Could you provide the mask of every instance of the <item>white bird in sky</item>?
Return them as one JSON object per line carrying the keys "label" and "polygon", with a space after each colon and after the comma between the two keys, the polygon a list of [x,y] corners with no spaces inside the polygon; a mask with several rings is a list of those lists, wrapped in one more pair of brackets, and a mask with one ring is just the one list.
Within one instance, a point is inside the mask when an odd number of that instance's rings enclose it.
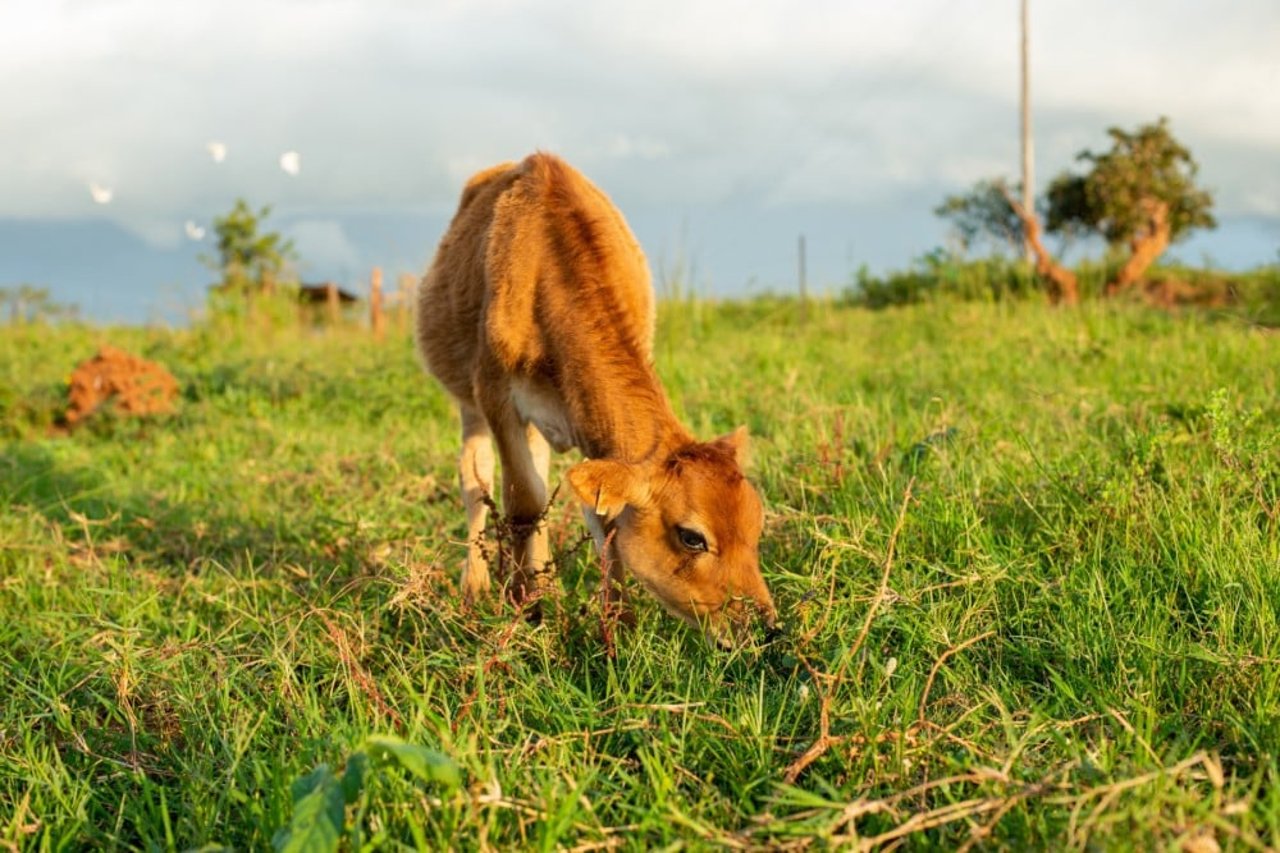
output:
{"label": "white bird in sky", "polygon": [[101,185],[96,182],[90,182],[89,189],[92,198],[95,203],[102,205],[110,203],[113,197],[113,190]]}
{"label": "white bird in sky", "polygon": [[212,159],[216,163],[220,163],[225,160],[227,153],[227,145],[220,141],[211,141],[207,143],[206,147]]}
{"label": "white bird in sky", "polygon": [[280,156],[280,165],[281,169],[291,176],[298,176],[300,169],[300,154],[295,151],[288,151]]}
{"label": "white bird in sky", "polygon": [[184,227],[187,237],[194,241],[202,241],[206,233],[205,229],[192,220],[187,220]]}

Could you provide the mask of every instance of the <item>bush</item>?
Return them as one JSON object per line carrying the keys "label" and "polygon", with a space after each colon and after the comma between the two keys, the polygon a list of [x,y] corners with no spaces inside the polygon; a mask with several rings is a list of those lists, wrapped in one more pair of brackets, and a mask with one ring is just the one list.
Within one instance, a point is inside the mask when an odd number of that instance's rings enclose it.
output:
{"label": "bush", "polygon": [[954,298],[963,301],[1000,301],[1042,293],[1041,284],[1028,264],[1001,256],[970,260],[958,254],[942,249],[936,249],[914,262],[907,271],[892,271],[880,277],[871,275],[865,266],[859,269],[852,286],[844,290],[842,302],[875,309],[889,306],[916,303],[941,296]]}
{"label": "bush", "polygon": [[[924,302],[940,298],[982,302],[1038,297],[1044,293],[1043,282],[1025,262],[1001,256],[973,259],[938,248],[915,261],[908,269],[873,276],[864,265],[856,272],[852,284],[842,292],[841,302],[873,309]],[[1280,263],[1237,272],[1170,264],[1153,267],[1137,289],[1156,305],[1222,309],[1249,322],[1267,326],[1280,326]],[[1122,259],[1115,257],[1084,260],[1074,268],[1083,300],[1102,296],[1106,282],[1113,280]]]}
{"label": "bush", "polygon": [[1229,276],[1228,283],[1235,298],[1237,311],[1248,320],[1257,324],[1273,327],[1280,327],[1280,263]]}

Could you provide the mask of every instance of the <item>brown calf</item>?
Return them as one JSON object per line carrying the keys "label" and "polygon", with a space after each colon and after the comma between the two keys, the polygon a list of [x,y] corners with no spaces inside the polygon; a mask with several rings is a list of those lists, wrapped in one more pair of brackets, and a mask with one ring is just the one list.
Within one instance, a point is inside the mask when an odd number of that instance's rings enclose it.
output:
{"label": "brown calf", "polygon": [[611,587],[620,595],[618,567],[624,567],[671,612],[727,645],[759,612],[772,627],[776,612],[757,560],[763,513],[761,501],[741,471],[748,437],[744,428],[705,444],[695,441],[677,421],[651,362],[655,307],[645,257],[621,214],[598,188],[559,158],[539,152],[516,164],[503,164],[477,174],[465,186],[458,209],[423,282],[418,305],[417,343],[427,366],[459,403],[462,424],[461,487],[468,520],[468,553],[462,575],[463,595],[472,602],[488,592],[491,577],[483,538],[494,460],[490,439],[496,440],[502,464],[504,510],[514,532],[514,566],[509,592],[518,603],[535,598],[545,590],[549,554],[544,522],[550,449],[580,448],[588,458],[567,473],[599,550],[610,542]]}

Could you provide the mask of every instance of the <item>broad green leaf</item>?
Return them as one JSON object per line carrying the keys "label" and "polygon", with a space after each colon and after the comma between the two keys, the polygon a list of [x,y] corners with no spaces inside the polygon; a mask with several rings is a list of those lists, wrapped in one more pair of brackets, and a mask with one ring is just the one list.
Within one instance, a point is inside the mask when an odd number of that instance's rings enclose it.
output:
{"label": "broad green leaf", "polygon": [[345,812],[344,792],[337,779],[327,765],[321,764],[309,774],[297,780],[292,787],[294,806],[289,825],[278,831],[273,838],[273,846],[277,853],[330,853],[337,850],[344,824]]}
{"label": "broad green leaf", "polygon": [[373,735],[366,740],[365,746],[373,758],[380,761],[394,760],[415,776],[424,781],[441,783],[451,790],[457,788],[461,783],[461,774],[458,766],[452,758],[437,751],[406,742],[396,737],[384,735]]}
{"label": "broad green leaf", "polygon": [[363,788],[369,764],[367,755],[363,751],[358,751],[349,756],[340,783],[345,803],[349,805],[355,802]]}

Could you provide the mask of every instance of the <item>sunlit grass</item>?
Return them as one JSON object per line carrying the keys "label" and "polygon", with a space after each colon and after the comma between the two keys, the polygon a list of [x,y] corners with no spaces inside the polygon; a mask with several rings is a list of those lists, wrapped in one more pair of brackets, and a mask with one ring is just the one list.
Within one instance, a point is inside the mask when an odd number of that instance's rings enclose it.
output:
{"label": "sunlit grass", "polygon": [[[323,763],[338,770],[371,734],[391,733],[449,756],[462,770],[454,791],[385,766],[370,772],[343,819],[348,847],[392,841],[424,847],[775,845],[876,838],[955,848],[971,840],[1019,847],[1153,846],[1212,836],[1222,845],[1279,844],[1280,666],[1280,336],[1230,322],[1096,306],[1065,313],[1025,304],[921,306],[877,313],[818,305],[803,325],[795,304],[763,301],[715,306],[680,301],[663,309],[657,364],[681,417],[705,437],[747,422],[754,436],[754,472],[770,510],[762,558],[790,637],[767,649],[723,655],[642,598],[639,629],[618,638],[613,660],[601,639],[595,558],[583,547],[565,558],[564,590],[540,628],[497,609],[464,613],[454,592],[465,526],[455,490],[456,427],[448,400],[420,371],[405,335],[378,345],[357,331],[258,334],[22,328],[0,330],[0,665],[0,841],[25,847],[264,848],[294,814],[293,782]],[[47,436],[69,369],[105,339],[168,365],[185,390],[176,416],[143,424],[103,419],[67,437]],[[580,541],[577,513],[563,495],[550,517],[562,553]],[[788,784],[787,773],[819,737],[824,706],[831,740]]]}

